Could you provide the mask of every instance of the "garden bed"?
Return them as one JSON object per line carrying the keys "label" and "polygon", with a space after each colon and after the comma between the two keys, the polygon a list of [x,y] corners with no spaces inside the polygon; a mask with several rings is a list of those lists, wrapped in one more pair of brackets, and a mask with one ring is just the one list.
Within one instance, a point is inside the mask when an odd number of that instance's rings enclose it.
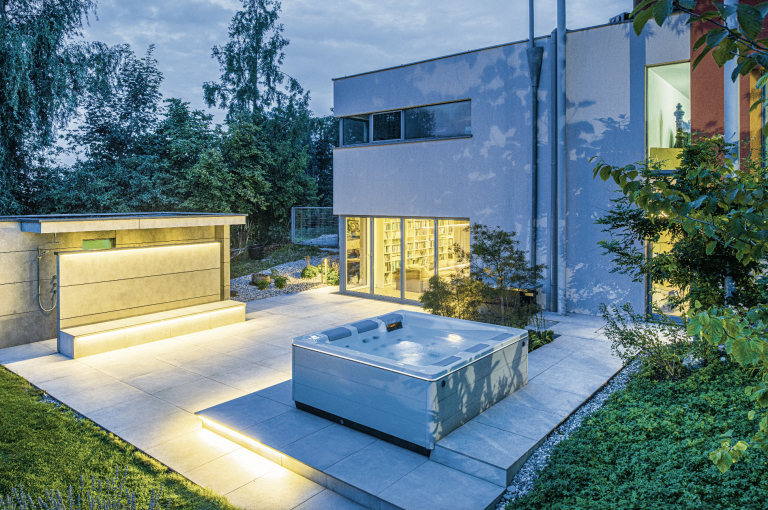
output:
{"label": "garden bed", "polygon": [[137,494],[136,508],[146,508],[153,489],[164,487],[160,506],[165,509],[170,496],[172,510],[210,509],[237,510],[226,499],[210,490],[199,487],[127,443],[52,399],[20,377],[0,366],[0,474],[0,496],[6,496],[21,486],[35,498],[44,496],[44,489],[58,490],[66,498],[70,484],[77,492],[80,486],[82,476],[89,484],[92,476],[98,479],[114,478],[116,467],[122,472],[127,468],[126,490]]}
{"label": "garden bed", "polygon": [[[252,284],[251,273],[230,280],[230,290],[238,292],[237,296],[230,298],[237,301],[246,302],[273,297],[278,295],[289,294],[326,286],[319,274],[312,278],[301,278],[301,272],[306,266],[306,260],[302,258],[267,267],[255,272],[269,275],[273,269],[280,275],[287,278],[287,285],[281,289],[276,288],[273,281],[267,289],[261,290]],[[324,258],[332,259],[338,257],[338,253],[327,252],[311,247],[315,250],[314,255],[310,255],[310,265],[319,266]],[[295,258],[297,250],[285,250],[285,254],[292,254]],[[263,261],[250,261],[254,263]]]}
{"label": "garden bed", "polygon": [[743,388],[756,382],[739,367],[731,363],[715,362],[678,379],[659,381],[643,375],[634,376],[622,391],[617,391],[575,430],[567,428],[571,418],[552,435],[563,434],[567,437],[540,456],[535,454],[520,474],[536,479],[531,490],[528,485],[533,480],[516,479],[510,487],[508,509],[521,510],[578,508],[613,509],[664,508],[687,509],[727,509],[764,508],[768,497],[768,456],[757,449],[749,449],[743,459],[722,475],[708,457],[709,452],[718,447],[724,433],[732,429],[734,438],[750,437],[757,424],[747,420],[746,413],[751,407]]}

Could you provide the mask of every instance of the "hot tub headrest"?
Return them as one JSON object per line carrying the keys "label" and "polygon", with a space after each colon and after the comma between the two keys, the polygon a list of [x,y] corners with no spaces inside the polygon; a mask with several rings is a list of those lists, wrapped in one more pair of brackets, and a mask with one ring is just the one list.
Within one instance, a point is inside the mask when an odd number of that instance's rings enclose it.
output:
{"label": "hot tub headrest", "polygon": [[350,325],[355,328],[361,334],[373,330],[377,329],[380,325],[378,323],[372,320],[364,320]]}
{"label": "hot tub headrest", "polygon": [[335,328],[321,332],[321,334],[326,335],[330,341],[334,341],[343,338],[351,336],[351,332],[348,328],[339,327]]}
{"label": "hot tub headrest", "polygon": [[513,335],[509,333],[502,333],[492,338],[491,340],[497,341],[501,341],[506,339],[512,337]]}
{"label": "hot tub headrest", "polygon": [[391,313],[393,314],[389,314],[377,317],[377,319],[381,320],[385,325],[388,325],[404,321],[403,320],[403,316],[399,314]]}

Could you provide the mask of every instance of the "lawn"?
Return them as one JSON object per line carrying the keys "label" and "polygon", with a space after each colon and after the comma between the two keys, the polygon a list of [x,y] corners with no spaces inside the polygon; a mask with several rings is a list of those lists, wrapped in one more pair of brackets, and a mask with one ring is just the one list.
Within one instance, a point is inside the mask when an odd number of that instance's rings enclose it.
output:
{"label": "lawn", "polygon": [[89,483],[92,476],[104,479],[115,476],[115,467],[128,470],[126,488],[137,495],[137,510],[146,509],[152,490],[164,485],[164,496],[160,502],[163,510],[171,499],[171,510],[211,509],[236,510],[223,497],[190,482],[118,438],[85,419],[78,421],[74,413],[64,407],[57,408],[54,404],[40,403],[42,392],[34,388],[26,381],[0,366],[0,496],[7,495],[21,484],[33,497],[44,496],[45,488],[58,490],[65,496],[71,484],[76,491],[79,487],[81,474]]}
{"label": "lawn", "polygon": [[731,429],[738,438],[750,437],[756,429],[756,423],[747,420],[746,413],[751,408],[743,389],[755,381],[735,365],[716,362],[675,381],[657,381],[641,375],[636,376],[624,390],[613,394],[606,404],[589,419],[568,439],[558,444],[530,494],[510,504],[507,508],[518,510],[548,509],[654,509],[663,508],[686,509],[768,509],[768,457],[762,451],[751,449],[727,474],[721,474],[708,458],[708,453],[720,445],[720,435]]}
{"label": "lawn", "polygon": [[252,260],[248,258],[247,253],[243,253],[230,261],[230,277],[235,278],[259,272],[274,266],[285,263],[300,260],[307,256],[313,257],[325,254],[331,259],[338,256],[326,251],[321,250],[315,246],[311,246],[288,244],[270,254],[266,259],[260,260]]}

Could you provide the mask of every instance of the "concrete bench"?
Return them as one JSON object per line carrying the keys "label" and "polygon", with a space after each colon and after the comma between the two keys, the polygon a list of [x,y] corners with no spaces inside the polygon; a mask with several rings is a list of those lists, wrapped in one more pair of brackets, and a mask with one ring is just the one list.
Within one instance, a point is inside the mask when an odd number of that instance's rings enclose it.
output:
{"label": "concrete bench", "polygon": [[245,321],[245,303],[226,300],[134,317],[68,328],[59,331],[58,340],[58,351],[63,354],[72,358],[79,358],[184,335]]}

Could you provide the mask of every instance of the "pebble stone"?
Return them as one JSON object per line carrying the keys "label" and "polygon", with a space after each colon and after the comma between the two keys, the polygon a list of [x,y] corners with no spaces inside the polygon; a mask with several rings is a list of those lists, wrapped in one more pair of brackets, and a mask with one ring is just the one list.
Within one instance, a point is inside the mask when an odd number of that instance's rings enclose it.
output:
{"label": "pebble stone", "polygon": [[[301,279],[301,272],[306,266],[306,261],[302,259],[295,261],[281,264],[259,272],[259,274],[270,275],[272,269],[276,270],[279,274],[288,278],[288,282],[283,289],[277,289],[272,282],[268,288],[262,291],[255,286],[251,284],[252,279],[250,274],[230,280],[230,287],[231,291],[237,291],[238,295],[230,298],[235,301],[246,302],[268,298],[280,295],[295,293],[325,286],[319,275],[312,279]],[[338,257],[338,253],[329,252],[328,255],[312,257],[309,264],[316,266],[322,263],[323,258],[333,259]]]}
{"label": "pebble stone", "polygon": [[618,373],[597,393],[572,414],[565,422],[552,432],[546,440],[532,455],[525,463],[521,469],[515,476],[496,508],[500,510],[505,508],[508,503],[529,493],[533,488],[534,483],[542,470],[546,467],[549,457],[556,446],[577,430],[585,419],[602,407],[611,394],[624,388],[632,377],[640,368],[642,360],[636,359]]}

